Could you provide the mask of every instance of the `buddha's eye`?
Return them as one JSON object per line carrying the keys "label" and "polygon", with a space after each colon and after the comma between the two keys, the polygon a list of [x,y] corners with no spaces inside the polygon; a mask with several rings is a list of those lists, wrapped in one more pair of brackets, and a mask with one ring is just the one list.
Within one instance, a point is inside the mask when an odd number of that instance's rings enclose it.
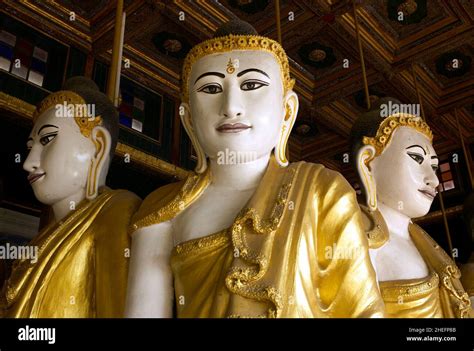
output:
{"label": "buddha's eye", "polygon": [[258,80],[249,80],[242,83],[241,88],[241,89],[245,91],[256,90],[262,87],[262,86],[266,86],[270,85],[266,82]]}
{"label": "buddha's eye", "polygon": [[46,145],[54,139],[57,135],[57,133],[50,133],[45,135],[40,138],[40,143],[44,146]]}
{"label": "buddha's eye", "polygon": [[198,89],[198,92],[203,92],[209,94],[217,94],[223,91],[221,86],[218,84],[208,84]]}
{"label": "buddha's eye", "polygon": [[437,167],[439,166],[434,164],[431,166],[434,172],[436,173],[439,167]]}
{"label": "buddha's eye", "polygon": [[424,159],[424,157],[419,154],[412,153],[408,153],[409,156],[418,163],[421,164],[423,163]]}

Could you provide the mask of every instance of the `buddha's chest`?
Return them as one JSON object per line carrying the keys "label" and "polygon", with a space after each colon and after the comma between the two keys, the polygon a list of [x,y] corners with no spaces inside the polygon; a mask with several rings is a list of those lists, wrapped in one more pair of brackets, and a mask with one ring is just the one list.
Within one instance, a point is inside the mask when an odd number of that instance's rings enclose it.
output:
{"label": "buddha's chest", "polygon": [[254,191],[247,191],[225,190],[209,186],[201,196],[190,205],[173,220],[173,236],[175,245],[186,241],[195,239],[215,233],[231,226],[234,220],[240,211],[245,205]]}
{"label": "buddha's chest", "polygon": [[380,281],[388,281],[423,278],[427,276],[429,273],[428,267],[412,240],[391,235],[390,240],[383,246],[376,250],[371,250],[371,256],[376,268],[378,279]]}

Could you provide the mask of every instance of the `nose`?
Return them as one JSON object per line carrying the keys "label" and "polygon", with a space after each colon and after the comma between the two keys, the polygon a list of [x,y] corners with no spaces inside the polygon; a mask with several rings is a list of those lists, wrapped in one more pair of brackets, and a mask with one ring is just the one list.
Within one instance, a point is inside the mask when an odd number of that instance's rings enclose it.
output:
{"label": "nose", "polygon": [[435,171],[431,168],[431,164],[428,169],[424,179],[424,183],[429,186],[435,188],[437,188],[439,184],[439,180],[437,176]]}
{"label": "nose", "polygon": [[224,93],[224,100],[222,104],[221,115],[225,117],[230,119],[234,118],[243,117],[244,115],[244,109],[242,103],[241,96],[242,92],[238,86],[229,86]]}
{"label": "nose", "polygon": [[23,169],[28,172],[31,173],[38,169],[40,166],[40,161],[41,149],[39,145],[34,145],[31,149],[23,165]]}

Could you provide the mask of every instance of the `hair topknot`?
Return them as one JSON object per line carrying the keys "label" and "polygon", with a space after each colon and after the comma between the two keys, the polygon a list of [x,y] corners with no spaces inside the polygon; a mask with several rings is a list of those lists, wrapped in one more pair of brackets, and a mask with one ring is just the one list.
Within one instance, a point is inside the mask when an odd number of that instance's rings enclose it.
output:
{"label": "hair topknot", "polygon": [[101,116],[103,122],[103,126],[109,131],[112,141],[110,153],[110,159],[113,158],[118,139],[119,129],[119,122],[117,109],[106,95],[102,93],[94,81],[89,78],[82,76],[76,76],[68,79],[63,86],[63,90],[66,90],[74,92],[81,96],[87,104],[91,104],[95,105],[95,111],[97,116]]}
{"label": "hair topknot", "polygon": [[88,90],[95,91],[99,92],[100,90],[94,81],[88,78],[81,76],[70,77],[63,85],[63,90],[73,90],[71,91],[80,90]]}
{"label": "hair topknot", "polygon": [[258,35],[258,33],[252,25],[247,22],[238,19],[236,20],[232,20],[223,24],[218,28],[214,34],[214,38],[230,35],[230,34],[235,35]]}

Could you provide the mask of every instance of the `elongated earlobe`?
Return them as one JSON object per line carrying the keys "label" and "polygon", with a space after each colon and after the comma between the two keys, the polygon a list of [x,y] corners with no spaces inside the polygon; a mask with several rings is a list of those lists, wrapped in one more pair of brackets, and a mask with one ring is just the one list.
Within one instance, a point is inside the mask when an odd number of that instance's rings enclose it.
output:
{"label": "elongated earlobe", "polygon": [[196,135],[193,128],[192,121],[190,113],[189,105],[186,103],[180,103],[180,115],[182,123],[188,135],[191,140],[192,144],[197,155],[197,165],[194,171],[199,174],[204,173],[207,168],[207,159],[204,151],[200,144]]}
{"label": "elongated earlobe", "polygon": [[100,178],[104,168],[108,168],[108,156],[110,152],[111,142],[111,136],[107,129],[98,126],[93,129],[90,137],[95,146],[95,154],[91,159],[91,163],[89,169],[86,187],[86,197],[88,200],[92,200],[97,197],[100,184]]}
{"label": "elongated earlobe", "polygon": [[374,147],[370,145],[362,146],[357,155],[357,168],[362,184],[364,188],[366,199],[366,204],[370,211],[375,211],[377,208],[376,184],[370,165],[370,163],[373,159],[375,157],[376,151]]}
{"label": "elongated earlobe", "polygon": [[285,100],[285,115],[282,122],[282,126],[280,132],[280,136],[277,144],[274,150],[276,160],[280,166],[285,167],[290,163],[287,157],[287,145],[290,134],[293,127],[298,113],[299,103],[297,95],[292,91],[287,93]]}

